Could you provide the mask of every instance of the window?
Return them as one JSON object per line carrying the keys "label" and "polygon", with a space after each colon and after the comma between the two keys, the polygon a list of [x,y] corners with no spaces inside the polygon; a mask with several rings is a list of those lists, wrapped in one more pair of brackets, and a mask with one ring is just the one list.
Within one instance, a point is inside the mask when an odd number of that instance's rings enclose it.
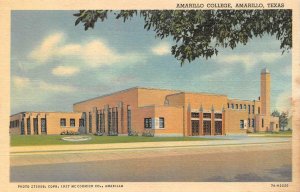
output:
{"label": "window", "polygon": [[252,127],[255,127],[255,121],[256,120],[252,119]]}
{"label": "window", "polygon": [[244,127],[244,120],[240,120],[240,128],[243,129]]}
{"label": "window", "polygon": [[38,118],[33,118],[34,134],[36,134],[37,136],[38,132]]}
{"label": "window", "polygon": [[264,119],[262,119],[262,127],[264,127]]}
{"label": "window", "polygon": [[246,111],[246,104],[244,104],[244,108]]}
{"label": "window", "polygon": [[84,127],[85,125],[84,126],[85,122],[84,124],[84,119],[79,119],[79,125],[80,127]]}
{"label": "window", "polygon": [[150,118],[144,118],[144,128],[148,128],[146,129],[151,128],[152,128],[152,119]]}
{"label": "window", "polygon": [[250,119],[249,117],[248,119],[248,126],[249,128],[251,124]]}
{"label": "window", "polygon": [[92,133],[92,116],[90,111],[89,114],[89,133]]}
{"label": "window", "polygon": [[211,113],[204,113],[203,116],[203,118],[211,118]]}
{"label": "window", "polygon": [[132,116],[130,106],[128,106],[127,109],[127,123],[128,133],[131,133],[131,114]]}
{"label": "window", "polygon": [[276,128],[278,128],[278,124],[276,124]]}
{"label": "window", "polygon": [[75,127],[75,119],[70,119],[70,125],[71,127]]}
{"label": "window", "polygon": [[30,118],[27,118],[27,135],[31,135],[31,129]]}
{"label": "window", "polygon": [[164,128],[165,124],[164,126],[164,119],[165,118],[161,117],[159,119],[159,128]]}
{"label": "window", "polygon": [[240,104],[240,109],[242,109],[242,104]]}
{"label": "window", "polygon": [[250,110],[250,105],[248,105],[248,114],[250,114],[251,108]]}
{"label": "window", "polygon": [[236,109],[238,109],[238,104],[236,104]]}
{"label": "window", "polygon": [[192,119],[193,118],[199,118],[199,113],[193,112],[191,114]]}
{"label": "window", "polygon": [[61,118],[60,121],[60,125],[61,127],[65,127],[66,125],[66,119],[65,118]]}
{"label": "window", "polygon": [[96,114],[96,119],[95,117],[96,121],[96,131],[98,134],[99,130],[99,114],[97,109]]}
{"label": "window", "polygon": [[231,104],[231,108],[234,109],[234,104]]}
{"label": "window", "polygon": [[108,132],[111,132],[111,128],[112,124],[111,126],[112,120],[112,114],[111,109],[108,109],[108,125],[107,123],[108,127]]}
{"label": "window", "polygon": [[255,112],[255,108],[253,104],[252,106],[252,114],[256,113]]}
{"label": "window", "polygon": [[228,102],[227,104],[227,108],[230,108],[230,104]]}
{"label": "window", "polygon": [[25,124],[21,122],[21,135],[25,135],[24,125]]}
{"label": "window", "polygon": [[222,114],[220,113],[215,113],[215,118],[218,119],[222,119]]}
{"label": "window", "polygon": [[258,107],[258,114],[260,114],[260,107]]}
{"label": "window", "polygon": [[42,133],[46,133],[46,118],[41,118],[41,131]]}

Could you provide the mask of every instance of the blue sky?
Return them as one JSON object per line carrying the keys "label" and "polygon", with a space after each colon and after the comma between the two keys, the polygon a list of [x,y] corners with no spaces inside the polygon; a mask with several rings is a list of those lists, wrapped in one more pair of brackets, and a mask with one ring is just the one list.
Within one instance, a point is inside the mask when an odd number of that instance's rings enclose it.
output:
{"label": "blue sky", "polygon": [[291,52],[282,54],[279,48],[280,42],[273,37],[266,35],[262,38],[253,39],[245,46],[241,45],[234,49],[219,49],[219,55],[208,60],[201,58],[186,64],[181,67],[179,62],[170,54],[170,46],[175,43],[170,39],[156,39],[153,31],[146,31],[143,27],[143,19],[136,17],[125,23],[121,20],[117,20],[112,17],[102,23],[98,22],[93,30],[84,31],[82,25],[74,27],[75,18],[72,14],[77,11],[13,11],[11,25],[11,114],[23,111],[72,111],[72,103],[131,87],[137,86],[183,90],[197,92],[204,92],[226,94],[230,98],[234,98],[250,100],[257,99],[260,93],[260,70],[267,66],[271,72],[272,79],[271,109],[286,110],[290,108],[291,89]]}

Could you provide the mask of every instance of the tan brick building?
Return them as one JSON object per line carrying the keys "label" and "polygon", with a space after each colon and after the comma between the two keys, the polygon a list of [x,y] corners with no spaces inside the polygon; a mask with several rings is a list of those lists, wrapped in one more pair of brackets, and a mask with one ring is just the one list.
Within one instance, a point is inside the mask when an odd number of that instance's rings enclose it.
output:
{"label": "tan brick building", "polygon": [[68,130],[74,130],[85,134],[96,133],[100,133],[106,135],[120,135],[124,134],[150,132],[157,136],[165,135],[172,136],[222,135],[239,134],[245,134],[249,132],[272,131],[279,131],[278,118],[272,117],[270,111],[270,92],[271,80],[270,73],[266,68],[261,71],[261,91],[260,99],[251,101],[247,100],[229,99],[226,95],[203,93],[193,93],[181,91],[135,87],[73,104],[73,112],[67,113],[54,112],[50,113],[44,112],[24,112],[11,116],[11,121],[10,132],[27,135],[32,134],[59,134],[63,131]]}

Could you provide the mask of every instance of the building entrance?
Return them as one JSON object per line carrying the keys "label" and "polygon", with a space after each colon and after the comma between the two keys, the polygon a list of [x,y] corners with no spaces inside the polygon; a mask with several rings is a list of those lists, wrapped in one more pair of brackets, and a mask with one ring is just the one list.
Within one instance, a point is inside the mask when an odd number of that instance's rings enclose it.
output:
{"label": "building entrance", "polygon": [[215,121],[215,135],[222,135],[222,121]]}
{"label": "building entrance", "polygon": [[207,121],[203,121],[203,129],[204,135],[211,135],[211,121],[209,121],[205,120]]}
{"label": "building entrance", "polygon": [[192,136],[198,136],[199,134],[199,120],[191,120],[192,128]]}

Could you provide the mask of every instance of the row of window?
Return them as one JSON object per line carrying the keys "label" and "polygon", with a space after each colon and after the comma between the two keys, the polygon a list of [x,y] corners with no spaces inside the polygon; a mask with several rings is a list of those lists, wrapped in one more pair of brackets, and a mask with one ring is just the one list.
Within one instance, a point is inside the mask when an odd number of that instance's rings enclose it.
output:
{"label": "row of window", "polygon": [[[149,129],[154,128],[152,124],[152,118],[144,118],[144,128]],[[159,128],[164,128],[165,126],[164,119],[163,117],[159,117]]]}
{"label": "row of window", "polygon": [[10,121],[10,128],[20,127],[19,126],[19,120],[13,120],[15,121]]}
{"label": "row of window", "polygon": [[[191,115],[192,118],[199,118],[199,113],[197,112],[192,112]],[[215,119],[222,119],[222,114],[220,113],[215,113],[214,115]],[[211,116],[211,113],[203,113],[203,118],[209,118],[210,120]]]}
{"label": "row of window", "polygon": [[[60,121],[60,126],[62,127],[66,127],[66,118],[61,118]],[[69,122],[70,122],[70,127],[75,127],[76,126],[76,122],[74,118],[71,118]],[[84,119],[79,119],[79,127],[84,127],[85,126],[85,122]]]}
{"label": "row of window", "polygon": [[[247,105],[246,104],[242,105],[244,104],[231,104],[231,106],[228,102],[227,104],[227,108],[236,109],[242,109],[246,110],[247,109]],[[250,114],[252,112],[253,115],[255,112],[255,107],[254,105],[250,106],[252,105],[248,105],[248,114]],[[258,107],[258,114],[260,114],[260,107]]]}

